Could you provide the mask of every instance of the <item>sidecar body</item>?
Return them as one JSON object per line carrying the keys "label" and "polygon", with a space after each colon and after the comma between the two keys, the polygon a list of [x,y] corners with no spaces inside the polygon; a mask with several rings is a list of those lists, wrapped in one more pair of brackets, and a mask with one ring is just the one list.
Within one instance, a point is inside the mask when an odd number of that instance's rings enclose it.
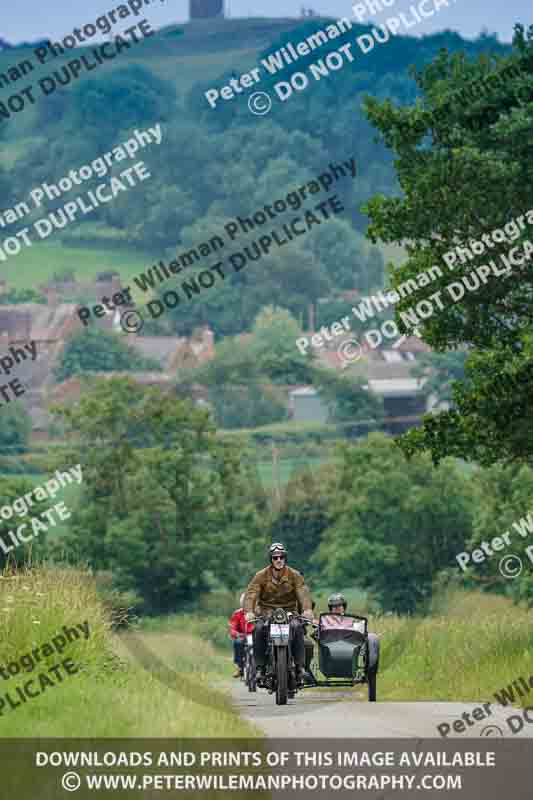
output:
{"label": "sidecar body", "polygon": [[314,637],[318,643],[318,663],[313,662],[324,679],[317,679],[313,686],[350,686],[367,683],[369,687],[369,700],[375,700],[377,671],[379,666],[379,638],[374,634],[368,632],[368,619],[358,615],[321,613]]}

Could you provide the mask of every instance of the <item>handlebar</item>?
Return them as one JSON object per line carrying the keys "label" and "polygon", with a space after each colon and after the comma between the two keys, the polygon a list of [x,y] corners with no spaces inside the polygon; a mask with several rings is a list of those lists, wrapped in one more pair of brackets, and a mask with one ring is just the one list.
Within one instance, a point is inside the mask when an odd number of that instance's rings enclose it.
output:
{"label": "handlebar", "polygon": [[[295,618],[306,624],[313,625],[314,627],[318,627],[318,624],[313,621],[302,615],[294,614],[292,612],[288,612],[289,621],[291,618]],[[253,624],[259,620],[266,620],[271,621],[272,617],[268,615],[259,615],[250,620],[245,620],[249,624]]]}

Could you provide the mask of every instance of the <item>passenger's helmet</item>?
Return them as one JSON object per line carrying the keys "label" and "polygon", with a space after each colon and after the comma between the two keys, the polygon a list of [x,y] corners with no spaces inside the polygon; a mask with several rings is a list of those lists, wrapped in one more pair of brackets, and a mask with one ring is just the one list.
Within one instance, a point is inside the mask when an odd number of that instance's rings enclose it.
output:
{"label": "passenger's helmet", "polygon": [[347,602],[344,596],[340,593],[333,593],[328,599],[328,608],[331,612],[332,607],[342,605],[345,612],[347,607]]}
{"label": "passenger's helmet", "polygon": [[271,545],[269,549],[269,555],[271,562],[274,555],[284,555],[286,560],[287,556],[287,552],[284,545],[280,542],[276,542]]}

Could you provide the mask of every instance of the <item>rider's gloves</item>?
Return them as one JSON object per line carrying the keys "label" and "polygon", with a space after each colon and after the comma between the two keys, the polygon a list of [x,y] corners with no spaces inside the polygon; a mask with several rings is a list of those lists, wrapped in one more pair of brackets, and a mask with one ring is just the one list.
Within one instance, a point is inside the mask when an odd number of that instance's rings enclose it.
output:
{"label": "rider's gloves", "polygon": [[245,618],[246,622],[250,623],[251,622],[254,620],[255,616],[252,612],[248,612],[245,614]]}
{"label": "rider's gloves", "polygon": [[312,621],[313,617],[313,613],[311,609],[308,609],[303,612],[303,617],[304,617],[309,620]]}

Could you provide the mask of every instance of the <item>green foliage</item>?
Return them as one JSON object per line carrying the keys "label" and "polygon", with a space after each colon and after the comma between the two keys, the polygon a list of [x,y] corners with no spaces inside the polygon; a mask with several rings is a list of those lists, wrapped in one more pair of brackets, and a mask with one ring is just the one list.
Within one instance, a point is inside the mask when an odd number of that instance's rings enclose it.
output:
{"label": "green foliage", "polygon": [[63,267],[62,269],[55,271],[52,277],[52,281],[58,283],[68,282],[72,282],[76,280],[75,270],[71,267]]}
{"label": "green foliage", "polygon": [[312,564],[312,557],[320,543],[322,534],[330,526],[332,515],[331,511],[334,494],[336,471],[328,466],[319,469],[302,471],[290,480],[284,491],[281,505],[272,522],[269,535],[271,541],[282,541],[288,549],[291,564],[307,576],[309,572],[314,575],[320,574],[322,564]]}
{"label": "green foliage", "polygon": [[24,407],[20,402],[12,402],[0,409],[0,448],[2,452],[8,455],[12,455],[16,453],[22,453],[26,451],[31,430],[31,419]]}
{"label": "green foliage", "polygon": [[429,458],[425,455],[408,462],[389,439],[381,434],[372,434],[363,442],[353,447],[341,447],[342,459],[337,492],[332,505],[333,523],[323,534],[321,544],[313,559],[315,565],[323,565],[323,574],[331,583],[346,584],[355,583],[371,591],[384,609],[403,613],[412,611],[430,598],[433,579],[438,571],[452,561],[472,532],[472,492],[464,477],[452,463],[443,463],[439,469],[431,469]]}
{"label": "green foliage", "polygon": [[294,343],[302,332],[294,319],[287,310],[268,306],[256,318],[251,335],[234,340],[227,338],[218,346],[215,358],[195,373],[195,379],[206,383],[211,389],[211,400],[215,408],[218,422],[224,427],[254,427],[280,421],[286,416],[286,406],[281,396],[260,386],[260,382],[266,379],[283,384],[313,383],[319,390],[330,407],[331,419],[337,421],[382,420],[383,412],[382,401],[363,388],[364,382],[360,377],[353,380],[328,370],[312,367],[312,356],[300,354]]}
{"label": "green foliage", "polygon": [[282,392],[272,385],[257,383],[240,386],[224,385],[213,387],[210,393],[210,399],[213,406],[217,423],[223,428],[236,428],[267,425],[284,421],[287,417],[287,404]]}
{"label": "green foliage", "polygon": [[[34,562],[39,561],[45,552],[47,531],[40,531],[38,537],[26,543],[22,543],[15,546],[8,533],[12,530],[14,534],[19,526],[26,524],[26,528],[22,530],[22,535],[27,538],[32,532],[31,523],[29,523],[27,515],[22,516],[15,511],[10,519],[0,518],[0,538],[4,542],[6,549],[14,548],[6,554],[3,548],[0,549],[0,571],[9,566],[26,564],[30,559]],[[2,507],[9,506],[34,488],[33,483],[22,478],[8,478],[0,477],[0,493]],[[39,515],[50,507],[50,500],[37,501],[32,495],[30,507],[27,503],[29,517],[35,517],[48,526],[46,519],[42,520]],[[24,499],[18,507],[23,511]]]}
{"label": "green foliage", "polygon": [[260,312],[255,319],[250,339],[249,348],[250,357],[260,373],[269,377],[272,381],[284,384],[294,384],[306,382],[310,377],[310,357],[302,356],[295,345],[296,339],[301,335],[301,331],[295,319],[286,309],[272,306],[265,306]]}
{"label": "green foliage", "polygon": [[[77,82],[68,95],[68,102],[61,105],[60,113],[56,115],[54,121],[72,130],[84,130],[83,142],[77,146],[98,145],[108,149],[109,143],[114,141],[120,131],[162,121],[168,118],[169,111],[175,101],[175,92],[170,84],[139,64],[135,63],[115,70],[106,76],[99,73],[83,81]],[[106,114],[102,116],[102,108],[106,108]],[[41,104],[38,109],[43,109],[46,104]]]}
{"label": "green foliage", "polygon": [[[6,124],[3,144],[7,171],[0,174],[0,192],[6,205],[13,187],[55,182],[81,164],[89,163],[131,135],[132,130],[162,122],[163,142],[138,152],[152,175],[141,188],[123,193],[54,236],[86,246],[67,261],[80,276],[95,244],[109,244],[109,254],[116,258],[115,248],[134,245],[120,269],[123,279],[161,258],[172,258],[216,234],[224,234],[224,224],[238,216],[243,217],[299,188],[332,164],[356,158],[357,176],[341,178],[333,188],[346,211],[237,273],[230,272],[225,281],[167,313],[175,332],[186,334],[208,321],[218,336],[235,335],[250,328],[260,309],[270,302],[288,309],[298,318],[306,318],[308,304],[332,296],[341,287],[366,291],[382,282],[383,257],[361,240],[367,221],[360,207],[374,192],[393,193],[398,190],[390,156],[374,137],[372,128],[362,111],[362,100],[368,91],[404,105],[413,101],[418,90],[406,71],[410,63],[429,60],[440,49],[504,53],[510,49],[489,36],[470,43],[451,31],[425,37],[422,46],[415,37],[395,37],[383,48],[375,47],[370,57],[348,64],[331,79],[314,83],[313,90],[297,94],[257,124],[245,105],[221,102],[215,112],[207,106],[202,90],[226,83],[232,72],[246,70],[260,61],[260,50],[273,51],[288,41],[306,37],[324,25],[323,21],[243,20],[206,20],[201,29],[185,26],[186,35],[167,29],[72,84],[46,98],[33,116],[24,114],[22,130],[15,119]],[[19,286],[19,270],[29,282],[33,271],[43,278],[43,258],[51,249],[43,242],[28,249],[5,267]],[[223,258],[301,214],[303,209],[292,209],[269,224],[227,243],[219,255]],[[322,48],[323,56],[368,29],[355,24],[352,30]],[[144,264],[134,267],[140,247],[148,251]],[[305,209],[324,199],[323,194],[306,198]],[[68,54],[55,60],[58,69],[71,58]],[[0,54],[4,72],[9,64],[7,54]],[[278,80],[279,75],[266,79],[265,89]],[[297,65],[297,69],[314,60],[312,54]],[[117,163],[113,172],[129,165],[130,161]],[[79,188],[91,189],[105,177]],[[66,255],[58,253],[54,270]],[[337,315],[320,321],[329,324]]]}
{"label": "green foliage", "polygon": [[68,340],[54,373],[57,381],[63,381],[74,375],[89,372],[135,370],[160,371],[161,367],[158,361],[141,356],[130,346],[122,342],[119,335],[94,328],[90,328],[76,333]]}
{"label": "green foliage", "polygon": [[[533,544],[533,534],[528,533],[527,525],[522,527],[525,536],[521,535],[512,525],[528,518],[532,510],[533,484],[533,470],[526,466],[516,464],[511,466],[495,465],[489,469],[477,470],[472,479],[472,485],[477,494],[474,509],[472,535],[463,549],[470,553],[483,542],[490,544],[494,537],[500,537],[508,530],[512,546],[504,545],[504,549],[499,552],[492,550],[493,555],[478,564],[471,563],[464,574],[456,564],[445,573],[449,576],[463,576],[468,587],[474,586],[493,593],[502,593],[510,595],[515,601],[523,600],[533,607],[533,574],[527,567],[531,562],[524,550]],[[503,577],[499,569],[499,564],[504,555],[519,555],[525,568],[521,575],[512,580]]]}
{"label": "green foliage", "polygon": [[465,363],[469,354],[463,350],[442,353],[434,352],[420,354],[412,371],[412,376],[421,379],[425,378],[424,395],[434,394],[440,403],[446,402],[450,404],[454,396],[452,391],[454,381],[465,381]]}
{"label": "green foliage", "polygon": [[[450,54],[445,50],[421,71],[412,70],[425,102],[411,108],[369,98],[365,112],[396,156],[395,164],[403,193],[401,198],[378,195],[367,205],[372,221],[368,234],[373,241],[407,243],[408,260],[391,277],[394,288],[441,261],[443,255],[457,245],[463,247],[533,209],[533,168],[530,155],[533,105],[517,102],[518,90],[532,91],[531,71],[494,83],[488,76],[505,66],[533,60],[533,29],[525,37],[523,27],[516,25],[513,56],[507,60],[482,54],[476,62],[468,62],[465,53]],[[407,455],[429,449],[435,463],[447,455],[456,455],[485,464],[516,459],[531,463],[533,456],[530,432],[533,421],[529,372],[533,359],[533,348],[528,345],[533,310],[529,288],[530,265],[528,261],[505,276],[492,277],[475,292],[467,291],[459,302],[450,303],[448,293],[443,293],[444,308],[420,323],[424,340],[440,351],[470,345],[471,353],[466,369],[469,385],[457,384],[453,393],[454,410],[425,418],[422,429],[409,431],[401,445]],[[475,267],[524,244],[530,234],[526,227],[515,240],[502,241],[482,256],[454,264],[453,277],[456,282]],[[397,306],[397,320],[402,331],[408,330],[398,314],[450,284],[450,273],[444,268],[442,276],[405,297]],[[458,102],[456,91],[465,99],[474,81],[480,81],[469,100]]]}
{"label": "green foliage", "polygon": [[32,288],[22,289],[11,288],[8,292],[0,296],[1,304],[39,303],[44,304],[48,303],[46,297]]}
{"label": "green foliage", "polygon": [[328,406],[331,421],[363,421],[374,420],[377,428],[384,416],[383,401],[369,390],[362,387],[367,383],[362,377],[351,378],[338,374],[332,370],[313,368],[313,383]]}
{"label": "green foliage", "polygon": [[235,339],[225,338],[217,347],[215,358],[194,373],[194,379],[207,385],[210,390],[210,399],[214,407],[217,421],[223,428],[254,427],[284,421],[287,416],[287,406],[286,391],[277,388],[275,384],[291,384],[305,382],[311,377],[310,359],[301,355],[295,346],[295,340],[301,334],[295,319],[285,309],[267,306],[256,316],[251,335]]}
{"label": "green foliage", "polygon": [[63,541],[64,552],[74,559],[85,558],[93,569],[112,570],[115,588],[120,591],[132,591],[141,596],[148,612],[166,612],[188,602],[207,588],[209,573],[229,584],[242,579],[235,572],[235,558],[244,570],[251,571],[257,560],[258,516],[264,501],[257,478],[241,465],[239,448],[215,438],[213,426],[206,411],[193,409],[188,403],[154,389],[145,389],[127,379],[112,379],[85,392],[76,407],[56,410],[78,437],[79,457],[84,463],[83,501],[70,532]]}
{"label": "green foliage", "polygon": [[530,439],[533,409],[533,352],[525,334],[523,351],[517,354],[511,347],[496,344],[486,351],[471,351],[465,367],[467,383],[456,383],[453,389],[453,409],[436,415],[425,415],[422,428],[411,430],[402,437],[399,444],[408,456],[423,449],[429,450],[435,464],[448,454],[483,465],[488,466],[500,461],[506,463],[519,462],[533,464],[533,454]]}

